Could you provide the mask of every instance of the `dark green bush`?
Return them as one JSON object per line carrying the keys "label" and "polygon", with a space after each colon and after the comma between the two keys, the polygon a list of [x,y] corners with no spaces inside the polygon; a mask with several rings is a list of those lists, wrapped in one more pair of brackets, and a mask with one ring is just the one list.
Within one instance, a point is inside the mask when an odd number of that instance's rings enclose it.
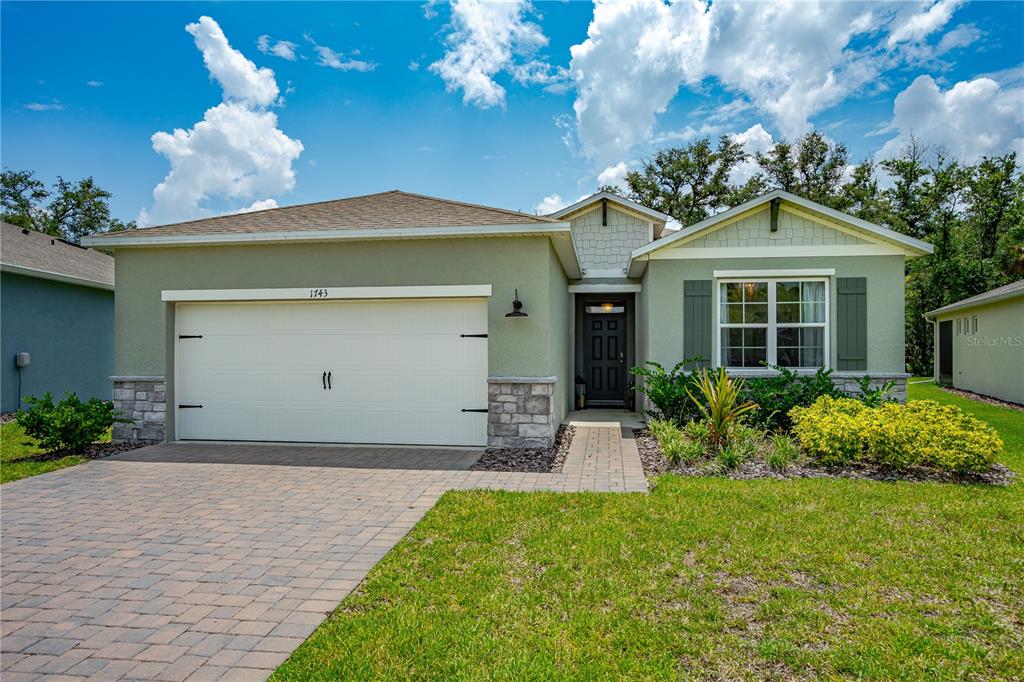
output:
{"label": "dark green bush", "polygon": [[67,449],[70,453],[78,453],[101,437],[113,424],[116,419],[112,403],[93,398],[84,403],[73,393],[66,393],[64,399],[55,405],[51,394],[47,392],[40,398],[28,395],[23,401],[29,405],[28,410],[19,410],[16,416],[17,421],[27,434],[39,440],[41,447],[47,450]]}
{"label": "dark green bush", "polygon": [[821,396],[839,397],[843,394],[836,388],[830,377],[831,370],[820,369],[812,376],[799,374],[787,368],[767,365],[767,367],[778,372],[776,376],[764,377],[751,377],[746,379],[744,399],[755,402],[759,408],[747,418],[748,423],[772,431],[788,431],[793,427],[789,412],[794,407],[806,407],[812,405]]}
{"label": "dark green bush", "polygon": [[703,417],[700,406],[692,400],[686,389],[690,389],[695,395],[700,396],[696,373],[683,370],[686,365],[691,365],[700,361],[700,357],[686,359],[676,364],[670,373],[660,364],[650,361],[646,362],[647,367],[635,367],[630,370],[633,374],[644,379],[636,388],[648,398],[655,409],[644,410],[650,417],[667,419],[679,426]]}

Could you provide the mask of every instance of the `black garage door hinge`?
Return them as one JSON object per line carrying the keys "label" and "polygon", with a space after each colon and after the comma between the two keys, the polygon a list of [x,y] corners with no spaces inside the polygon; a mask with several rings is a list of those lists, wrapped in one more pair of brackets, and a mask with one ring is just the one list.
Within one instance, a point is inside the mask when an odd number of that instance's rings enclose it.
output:
{"label": "black garage door hinge", "polygon": [[179,404],[178,407],[180,409],[197,408],[195,409],[201,408],[204,406],[200,404]]}
{"label": "black garage door hinge", "polygon": [[203,336],[201,335],[178,335],[178,339],[188,339],[199,338],[203,338]]}
{"label": "black garage door hinge", "polygon": [[488,333],[483,333],[481,334],[460,334],[460,338],[488,338]]}
{"label": "black garage door hinge", "polygon": [[462,408],[461,412],[487,413],[489,409],[485,408]]}

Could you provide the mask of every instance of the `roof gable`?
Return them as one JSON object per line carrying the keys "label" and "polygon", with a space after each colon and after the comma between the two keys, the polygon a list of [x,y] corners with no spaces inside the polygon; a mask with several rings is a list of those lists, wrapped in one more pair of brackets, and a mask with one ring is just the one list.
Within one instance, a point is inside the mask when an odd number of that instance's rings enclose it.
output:
{"label": "roof gable", "polygon": [[[692,243],[707,243],[721,241],[718,237],[711,239],[709,235],[747,220],[745,225],[731,229],[735,231],[751,230],[762,221],[770,221],[769,206],[774,199],[780,199],[779,226],[788,221],[790,230],[784,238],[794,241],[790,244],[778,243],[779,246],[809,246],[820,239],[846,245],[875,244],[890,246],[908,256],[932,254],[932,245],[780,190],[775,190],[755,199],[708,218],[703,221],[657,240],[633,252],[633,259],[649,256],[663,249],[680,247]],[[737,246],[761,247],[769,244],[737,244]],[[758,239],[771,239],[779,233],[775,233],[770,237],[759,236]],[[810,245],[801,242],[809,237],[813,240]]]}
{"label": "roof gable", "polygon": [[0,225],[0,266],[5,271],[17,274],[104,288],[114,288],[114,259],[104,253],[81,247],[33,230],[28,230],[3,221]]}
{"label": "roof gable", "polygon": [[[564,220],[574,215],[590,210],[602,201],[608,201],[629,212],[637,214],[660,225],[660,227],[672,219],[669,215],[634,202],[619,195],[605,191],[601,191],[549,215],[550,218]],[[660,228],[656,231],[660,233]]]}

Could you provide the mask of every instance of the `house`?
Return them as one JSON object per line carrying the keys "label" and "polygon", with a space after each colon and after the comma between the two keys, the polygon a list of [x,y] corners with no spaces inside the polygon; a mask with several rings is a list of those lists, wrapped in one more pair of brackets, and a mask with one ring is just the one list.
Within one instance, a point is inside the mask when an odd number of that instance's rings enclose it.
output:
{"label": "house", "polygon": [[934,324],[935,332],[934,377],[936,382],[1007,401],[1024,404],[1024,279],[934,310],[924,316]]}
{"label": "house", "polygon": [[118,438],[146,438],[518,446],[546,446],[574,402],[577,376],[588,406],[629,406],[636,397],[629,367],[651,360],[669,364],[694,355],[747,375],[765,371],[761,361],[809,369],[828,365],[843,385],[864,374],[904,382],[904,259],[931,252],[929,245],[786,193],[775,191],[673,234],[664,229],[669,216],[604,191],[545,217],[394,191],[371,195],[220,217],[87,238],[86,244],[113,251],[117,260],[115,401],[137,421],[118,430]]}
{"label": "house", "polygon": [[[110,377],[114,366],[114,259],[108,255],[4,222],[0,224],[0,362],[0,411],[11,412],[25,405],[20,403],[21,396],[51,393],[59,399],[66,391],[75,393],[81,398],[110,398]],[[27,366],[19,366],[17,355],[28,353]]]}

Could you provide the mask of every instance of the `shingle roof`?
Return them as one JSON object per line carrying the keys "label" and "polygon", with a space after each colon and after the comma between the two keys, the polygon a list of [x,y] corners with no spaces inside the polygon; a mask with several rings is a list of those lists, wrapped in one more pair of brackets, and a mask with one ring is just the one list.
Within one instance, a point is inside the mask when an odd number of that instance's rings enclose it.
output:
{"label": "shingle roof", "polygon": [[0,226],[0,261],[2,265],[33,272],[25,274],[34,274],[51,279],[73,278],[112,287],[114,283],[114,258],[103,253],[71,244],[54,237],[3,222]]}
{"label": "shingle roof", "polygon": [[188,236],[245,233],[362,229],[451,227],[558,223],[548,218],[507,210],[431,197],[394,190],[388,192],[223,216],[90,237],[90,242],[101,241],[107,237],[125,238],[159,236]]}
{"label": "shingle roof", "polygon": [[977,305],[1013,297],[1020,295],[1024,295],[1024,279],[1011,283],[954,303],[929,312],[924,315],[927,317],[931,317],[941,313],[949,312]]}

